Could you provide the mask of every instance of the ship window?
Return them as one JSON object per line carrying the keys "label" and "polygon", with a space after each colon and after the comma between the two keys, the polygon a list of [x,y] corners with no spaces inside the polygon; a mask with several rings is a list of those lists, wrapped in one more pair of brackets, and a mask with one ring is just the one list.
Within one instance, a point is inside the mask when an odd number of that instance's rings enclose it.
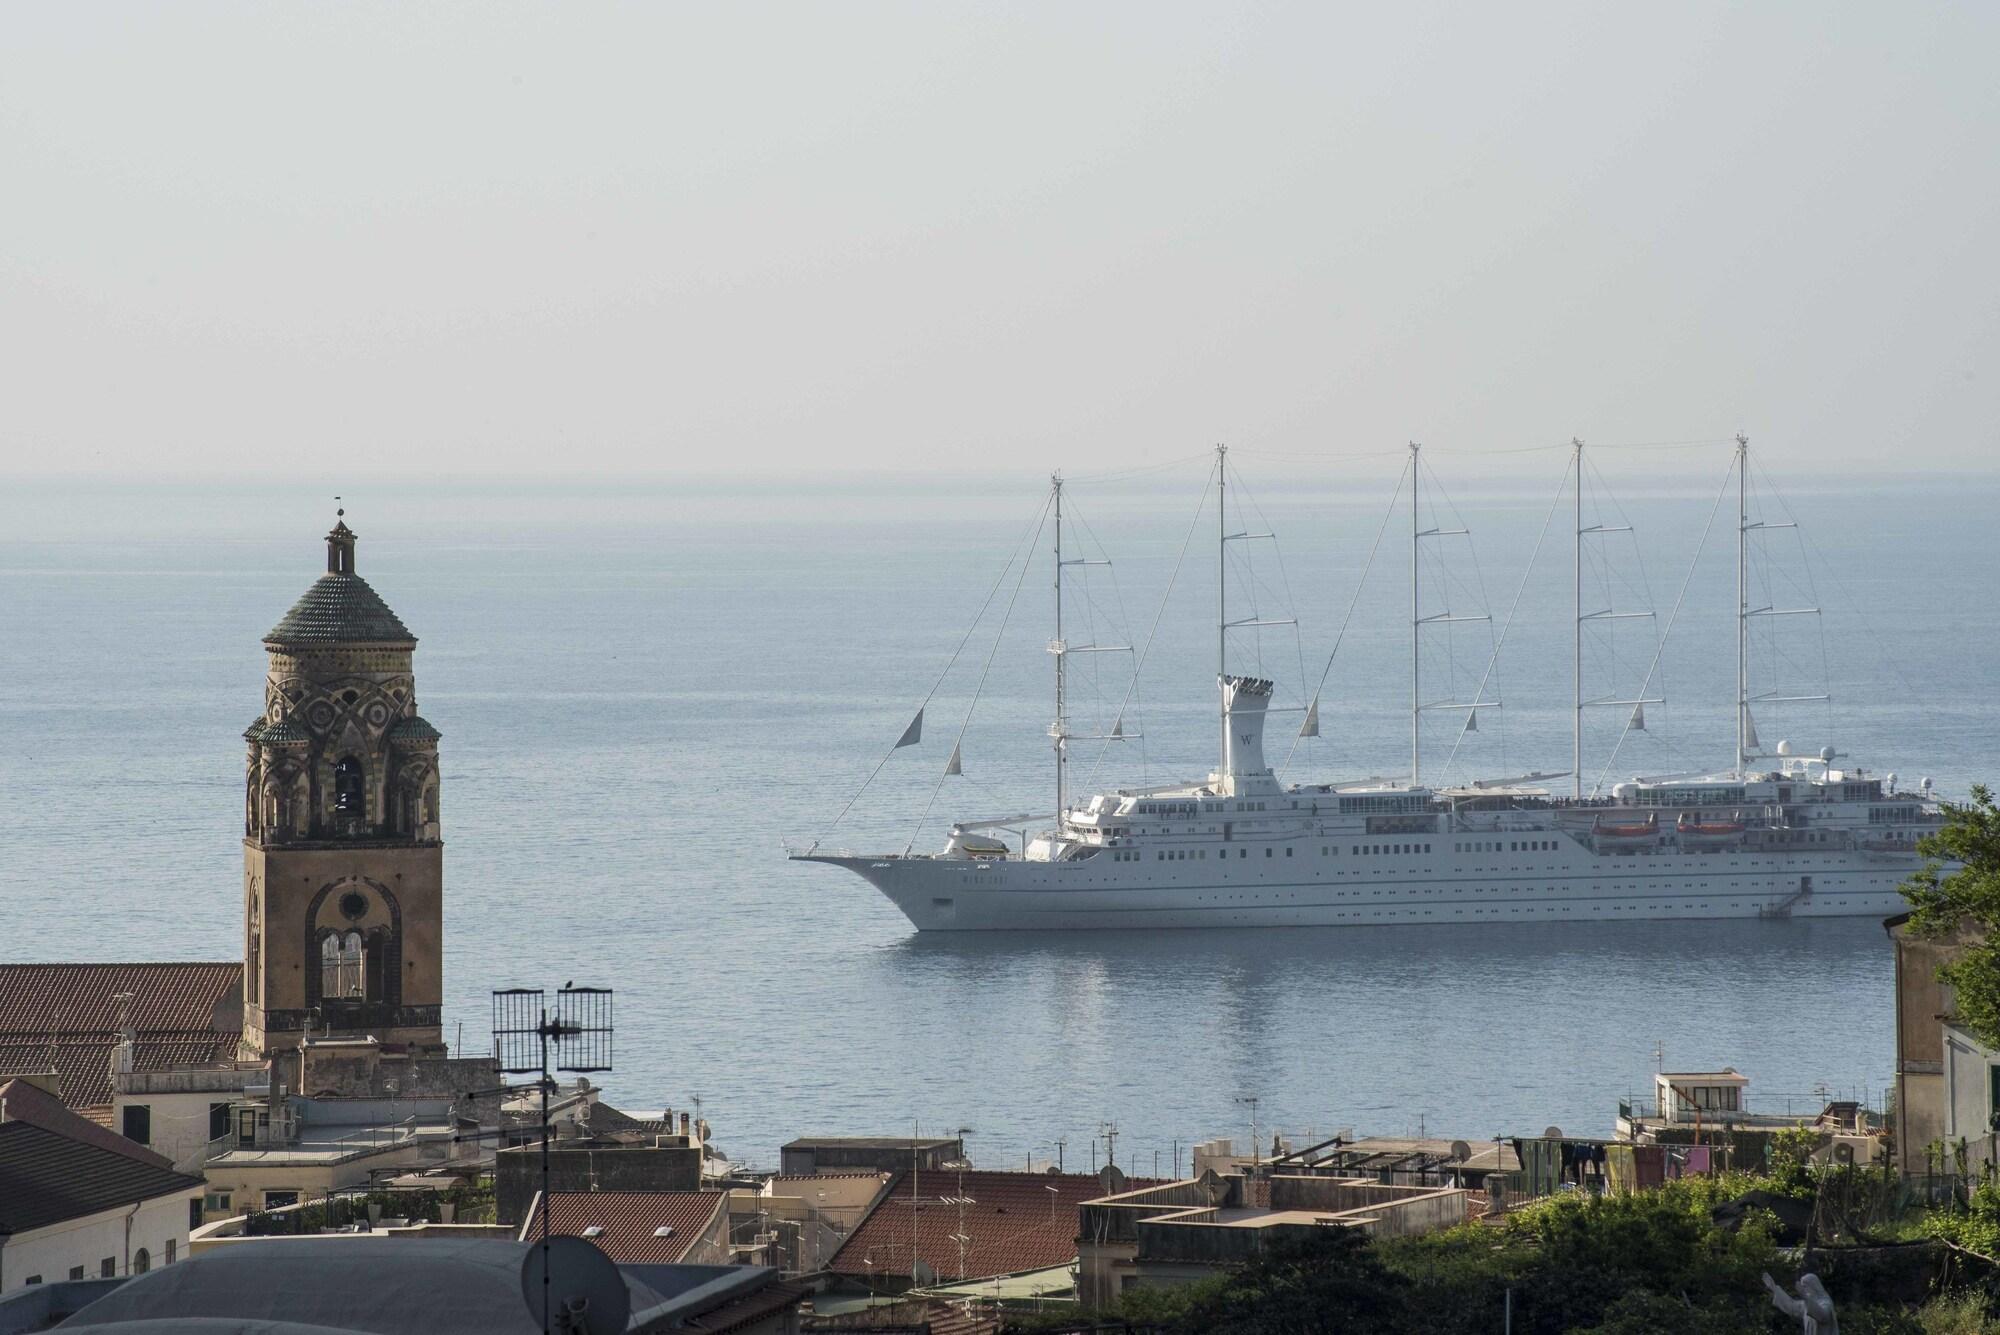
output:
{"label": "ship window", "polygon": [[1266,858],[1273,856],[1273,851],[1270,847],[1266,847],[1264,851]]}
{"label": "ship window", "polygon": [[1294,852],[1293,847],[1288,846],[1285,851],[1288,858],[1293,856]]}

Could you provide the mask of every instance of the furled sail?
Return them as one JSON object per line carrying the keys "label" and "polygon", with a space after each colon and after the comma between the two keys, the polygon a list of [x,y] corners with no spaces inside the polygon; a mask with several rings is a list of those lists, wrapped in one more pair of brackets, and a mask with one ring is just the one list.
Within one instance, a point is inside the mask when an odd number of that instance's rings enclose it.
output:
{"label": "furled sail", "polygon": [[946,776],[962,775],[962,764],[960,746],[955,743],[944,772]]}
{"label": "furled sail", "polygon": [[921,741],[924,710],[920,708],[895,745],[896,749],[916,744]]}

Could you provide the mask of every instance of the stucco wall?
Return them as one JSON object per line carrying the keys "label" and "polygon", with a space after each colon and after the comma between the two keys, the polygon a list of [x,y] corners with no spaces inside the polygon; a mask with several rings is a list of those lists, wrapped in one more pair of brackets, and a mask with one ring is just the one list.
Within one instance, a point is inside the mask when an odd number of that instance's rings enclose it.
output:
{"label": "stucco wall", "polygon": [[11,1292],[24,1286],[30,1276],[39,1275],[46,1284],[68,1279],[73,1267],[83,1266],[85,1278],[99,1278],[102,1260],[112,1257],[116,1275],[130,1274],[132,1261],[142,1247],[148,1251],[152,1268],[165,1263],[167,1243],[172,1240],[177,1261],[187,1256],[190,1215],[189,1200],[200,1200],[199,1188],[143,1202],[135,1210],[126,1206],[12,1236],[0,1250],[0,1292]]}

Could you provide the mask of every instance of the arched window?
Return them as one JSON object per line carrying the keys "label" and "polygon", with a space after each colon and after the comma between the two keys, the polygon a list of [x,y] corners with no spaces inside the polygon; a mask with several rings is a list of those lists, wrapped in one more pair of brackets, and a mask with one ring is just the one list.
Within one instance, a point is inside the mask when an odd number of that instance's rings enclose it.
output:
{"label": "arched window", "polygon": [[338,988],[340,940],[337,933],[329,933],[321,938],[321,994],[324,999],[338,998],[341,994]]}
{"label": "arched window", "polygon": [[365,814],[365,796],[362,766],[356,758],[350,756],[342,759],[336,764],[334,772],[334,809],[337,814],[359,816]]}
{"label": "arched window", "polygon": [[143,1274],[148,1272],[150,1268],[150,1255],[147,1248],[141,1247],[133,1254],[131,1269],[133,1274]]}
{"label": "arched window", "polygon": [[364,954],[363,939],[360,931],[349,931],[341,937],[338,958],[338,986],[333,996],[344,998],[361,999],[365,996],[364,985]]}

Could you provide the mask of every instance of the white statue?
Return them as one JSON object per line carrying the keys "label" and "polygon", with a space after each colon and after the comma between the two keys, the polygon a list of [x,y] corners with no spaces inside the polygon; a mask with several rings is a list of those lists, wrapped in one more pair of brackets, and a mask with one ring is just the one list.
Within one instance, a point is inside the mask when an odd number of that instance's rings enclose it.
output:
{"label": "white statue", "polygon": [[1800,1318],[1803,1335],[1838,1335],[1837,1321],[1831,1300],[1818,1277],[1813,1273],[1802,1274],[1797,1283],[1797,1297],[1792,1297],[1766,1273],[1761,1278],[1778,1311]]}

